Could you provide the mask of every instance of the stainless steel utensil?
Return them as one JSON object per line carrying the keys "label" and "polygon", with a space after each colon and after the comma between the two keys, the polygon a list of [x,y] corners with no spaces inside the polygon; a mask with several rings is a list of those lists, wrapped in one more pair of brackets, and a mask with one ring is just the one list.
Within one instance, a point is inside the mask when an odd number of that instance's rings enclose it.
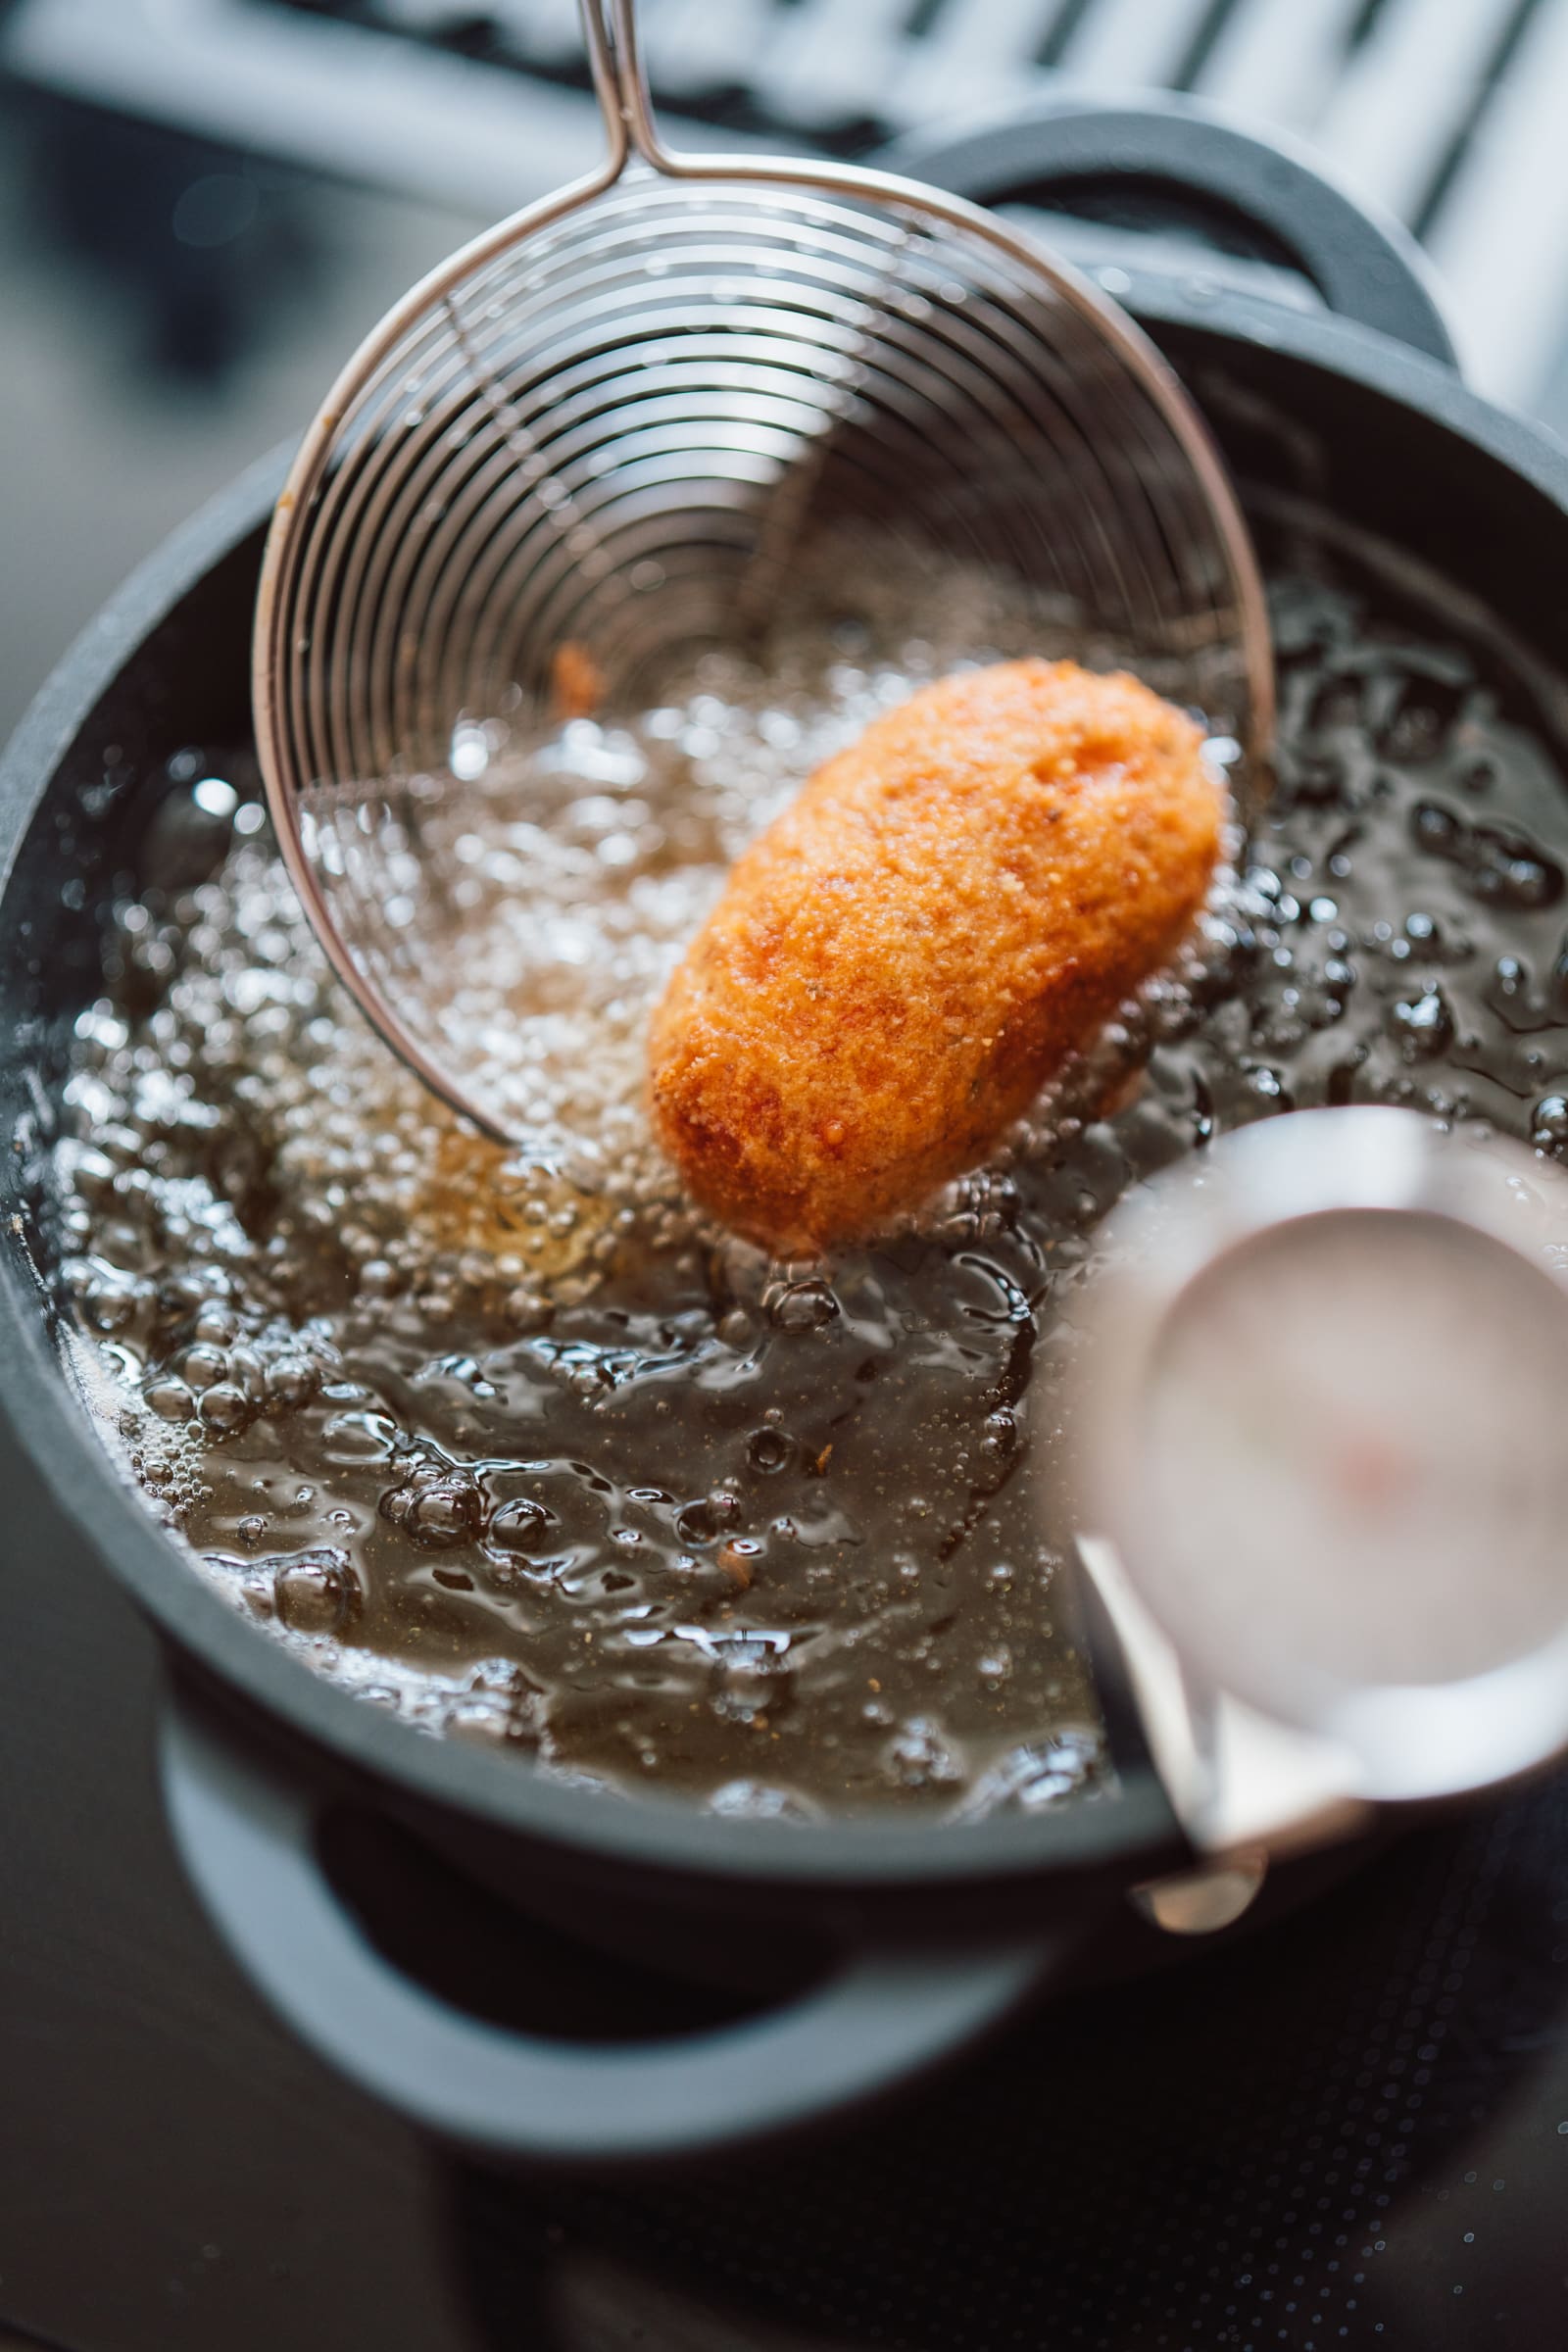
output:
{"label": "stainless steel utensil", "polygon": [[430,942],[458,920],[427,839],[431,809],[473,788],[451,759],[455,729],[504,715],[515,739],[543,720],[560,649],[581,648],[612,706],[645,701],[662,668],[698,646],[756,638],[806,550],[828,524],[880,534],[891,546],[996,566],[1037,593],[1044,652],[1071,618],[1095,630],[1234,734],[1263,745],[1271,728],[1271,662],[1259,579],[1236,503],[1202,427],[1164,361],[1112,304],[1012,228],[962,201],[870,171],[796,160],[675,156],[658,138],[639,63],[632,0],[582,0],[583,26],[610,145],[597,172],[478,238],[413,290],[355,354],[309,431],[278,506],[264,564],[254,650],[255,713],[268,797],[284,855],[328,956],[373,1024],[422,1079],[490,1135],[523,1143],[480,1078],[471,1039],[450,1019]]}
{"label": "stainless steel utensil", "polygon": [[1446,1797],[1494,1786],[1568,1748],[1568,1459],[1561,1443],[1561,1399],[1568,1382],[1568,1175],[1524,1146],[1476,1128],[1449,1133],[1407,1109],[1357,1106],[1304,1111],[1250,1126],[1163,1175],[1114,1215],[1108,1231],[1125,1261],[1093,1291],[1081,1411],[1080,1552],[1110,1620],[1154,1762],[1197,1851],[1221,1857],[1317,1842],[1381,1805]]}

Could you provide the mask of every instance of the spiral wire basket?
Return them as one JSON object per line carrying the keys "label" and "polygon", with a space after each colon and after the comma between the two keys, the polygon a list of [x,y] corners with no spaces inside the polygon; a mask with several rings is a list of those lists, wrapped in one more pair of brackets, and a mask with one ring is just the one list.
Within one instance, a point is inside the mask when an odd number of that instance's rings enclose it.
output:
{"label": "spiral wire basket", "polygon": [[429,825],[464,790],[456,732],[504,712],[514,736],[545,724],[561,649],[581,649],[611,710],[645,704],[668,669],[703,648],[755,644],[825,533],[853,532],[922,562],[981,564],[1029,598],[1047,654],[1089,632],[1154,682],[1258,752],[1272,728],[1272,667],[1260,579],[1235,498],[1197,414],[1160,355],[1114,306],[1004,221],[931,189],[870,171],[778,159],[674,157],[657,136],[640,69],[632,0],[581,0],[585,35],[610,144],[597,172],[478,238],[415,288],[351,361],[309,432],[280,499],[265,557],[255,643],[255,704],[262,766],[276,833],[306,908],[337,971],[382,1035],[428,1085],[492,1137],[521,1143],[473,1065],[469,1036],[447,1019],[431,935],[455,919]]}

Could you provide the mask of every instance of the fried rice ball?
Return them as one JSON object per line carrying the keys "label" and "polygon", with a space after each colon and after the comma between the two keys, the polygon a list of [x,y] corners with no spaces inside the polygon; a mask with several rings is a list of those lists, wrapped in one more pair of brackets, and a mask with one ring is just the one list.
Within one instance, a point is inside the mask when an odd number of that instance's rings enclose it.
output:
{"label": "fried rice ball", "polygon": [[916,693],[813,774],[796,801],[737,861],[721,899],[673,976],[651,1025],[651,1099],[656,1129],[696,1200],[743,1234],[780,1253],[813,1250],[870,1233],[983,1157],[1061,1064],[1178,946],[1203,903],[1220,846],[1226,802],[1192,720],[1131,677],[1031,659],[953,675]]}

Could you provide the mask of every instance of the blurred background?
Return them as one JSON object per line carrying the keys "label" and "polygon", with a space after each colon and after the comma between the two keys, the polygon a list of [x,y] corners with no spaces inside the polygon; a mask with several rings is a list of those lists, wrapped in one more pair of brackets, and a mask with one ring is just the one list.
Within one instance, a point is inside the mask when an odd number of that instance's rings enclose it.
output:
{"label": "blurred background", "polygon": [[[408,283],[464,236],[586,166],[599,139],[571,0],[0,0],[0,736],[10,729],[56,657],[131,564],[213,490],[302,425],[362,331]],[[1407,221],[1432,254],[1469,376],[1495,397],[1568,427],[1568,0],[643,0],[651,77],[673,143],[784,147],[859,156],[919,127],[982,118],[1050,91],[1181,90],[1302,140],[1355,190]]]}

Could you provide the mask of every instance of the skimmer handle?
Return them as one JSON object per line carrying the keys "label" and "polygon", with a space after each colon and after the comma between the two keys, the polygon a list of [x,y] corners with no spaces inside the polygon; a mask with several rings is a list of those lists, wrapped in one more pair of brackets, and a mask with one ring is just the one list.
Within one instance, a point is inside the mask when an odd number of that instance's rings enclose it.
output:
{"label": "skimmer handle", "polygon": [[579,8],[594,87],[607,129],[609,150],[606,183],[618,175],[632,152],[660,171],[669,170],[672,160],[661,142],[654,122],[637,24],[635,0],[579,0]]}

